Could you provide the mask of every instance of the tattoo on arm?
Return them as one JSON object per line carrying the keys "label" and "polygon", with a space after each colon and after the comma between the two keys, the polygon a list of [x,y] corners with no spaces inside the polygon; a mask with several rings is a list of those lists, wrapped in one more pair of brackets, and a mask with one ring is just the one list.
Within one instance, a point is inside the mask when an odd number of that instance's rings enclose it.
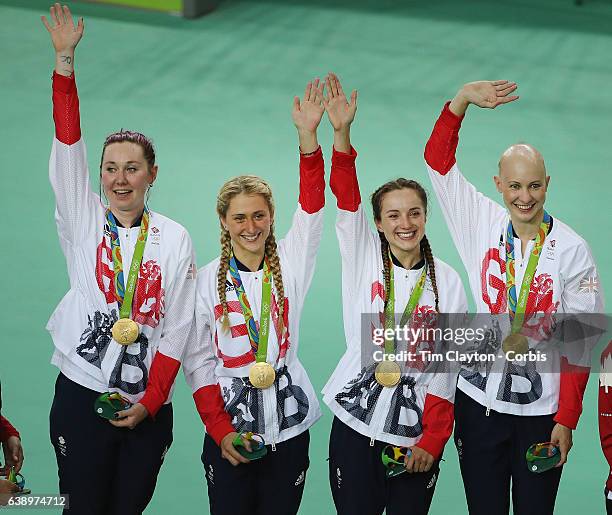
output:
{"label": "tattoo on arm", "polygon": [[70,64],[72,63],[72,57],[68,56],[60,56],[61,61],[65,63]]}

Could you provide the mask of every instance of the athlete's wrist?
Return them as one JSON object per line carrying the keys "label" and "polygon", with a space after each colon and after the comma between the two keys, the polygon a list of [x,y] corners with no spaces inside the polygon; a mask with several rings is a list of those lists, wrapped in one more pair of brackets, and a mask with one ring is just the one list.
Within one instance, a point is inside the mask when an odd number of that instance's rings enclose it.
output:
{"label": "athlete's wrist", "polygon": [[449,110],[457,116],[463,116],[466,112],[470,104],[470,102],[467,97],[462,87],[452,100],[449,105]]}

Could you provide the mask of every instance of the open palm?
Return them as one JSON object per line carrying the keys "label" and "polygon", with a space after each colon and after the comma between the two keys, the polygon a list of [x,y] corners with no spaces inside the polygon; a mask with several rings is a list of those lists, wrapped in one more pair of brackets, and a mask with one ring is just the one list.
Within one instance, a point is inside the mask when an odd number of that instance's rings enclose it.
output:
{"label": "open palm", "polygon": [[517,89],[517,84],[506,80],[499,80],[497,81],[483,81],[473,82],[465,85],[463,89],[463,94],[467,101],[482,108],[487,108],[494,109],[499,105],[508,103],[518,99],[519,97],[515,95],[509,95]]}
{"label": "open palm", "polygon": [[334,130],[338,131],[349,126],[354,119],[357,107],[357,91],[351,92],[350,102],[348,102],[339,80],[337,76],[333,73],[329,73],[326,79],[327,96],[324,100],[324,104],[331,124]]}
{"label": "open palm", "polygon": [[313,81],[308,83],[305,90],[304,96],[301,102],[297,95],[294,99],[292,114],[293,121],[298,131],[307,132],[316,132],[324,111],[323,103],[323,85],[318,78]]}
{"label": "open palm", "polygon": [[50,15],[51,23],[43,16],[40,18],[51,36],[52,43],[56,52],[69,51],[74,50],[78,44],[83,34],[84,28],[83,18],[80,18],[76,26],[73,21],[72,15],[68,6],[61,6],[58,2],[50,7]]}

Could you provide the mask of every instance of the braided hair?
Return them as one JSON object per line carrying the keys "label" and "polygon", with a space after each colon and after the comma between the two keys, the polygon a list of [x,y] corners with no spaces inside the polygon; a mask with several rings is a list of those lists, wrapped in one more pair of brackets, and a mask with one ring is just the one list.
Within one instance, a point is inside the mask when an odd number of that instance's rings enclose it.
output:
{"label": "braided hair", "polygon": [[[414,190],[423,204],[427,213],[427,194],[423,187],[416,181],[403,178],[399,178],[388,182],[379,187],[371,196],[371,202],[375,221],[381,222],[382,202],[385,195],[389,192],[404,189],[409,189]],[[435,299],[435,309],[439,313],[439,297],[437,285],[434,259],[430,245],[425,234],[420,242],[420,250],[427,264],[428,274],[432,283]],[[389,255],[389,244],[383,232],[378,231],[379,237],[381,241],[381,249],[383,265],[383,275],[385,283],[385,306],[388,300],[388,293],[390,290],[390,271],[392,264]]]}
{"label": "braided hair", "polygon": [[[274,214],[274,205],[271,188],[263,179],[252,175],[243,175],[229,180],[221,188],[217,197],[217,204],[216,208],[219,218],[225,218],[232,198],[239,194],[251,195],[256,194],[262,195],[268,206],[272,218]],[[229,328],[229,320],[226,293],[226,279],[232,250],[230,232],[221,225],[221,234],[220,238],[221,248],[220,262],[217,275],[217,290],[222,308],[222,324],[225,329]],[[265,244],[265,255],[269,263],[279,312],[279,324],[282,331],[285,300],[280,260],[278,255],[273,223]]]}

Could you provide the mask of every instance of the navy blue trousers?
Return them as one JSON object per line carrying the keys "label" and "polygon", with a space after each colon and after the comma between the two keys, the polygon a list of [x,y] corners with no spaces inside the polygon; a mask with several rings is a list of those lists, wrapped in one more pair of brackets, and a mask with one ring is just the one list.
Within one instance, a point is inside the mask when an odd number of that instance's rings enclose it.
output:
{"label": "navy blue trousers", "polygon": [[166,453],[172,442],[173,414],[171,404],[165,405],[159,410],[154,420],[147,418],[132,430],[113,426],[94,412],[94,403],[100,393],[88,389],[60,374],[56,381],[54,398],[50,414],[50,436],[57,460],[60,492],[69,496],[69,511],[63,511],[70,515],[136,515],[142,513],[152,498],[160,468]]}

